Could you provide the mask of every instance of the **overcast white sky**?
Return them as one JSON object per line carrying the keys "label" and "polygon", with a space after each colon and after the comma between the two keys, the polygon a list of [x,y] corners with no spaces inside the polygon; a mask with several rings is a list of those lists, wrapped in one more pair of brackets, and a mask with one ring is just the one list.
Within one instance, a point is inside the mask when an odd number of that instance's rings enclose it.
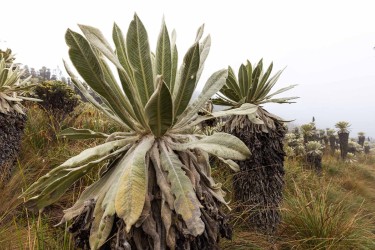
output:
{"label": "overcast white sky", "polygon": [[169,31],[176,29],[180,58],[195,39],[196,29],[204,22],[206,34],[211,34],[212,46],[201,81],[205,81],[213,71],[232,65],[237,71],[240,64],[248,59],[253,63],[263,57],[266,65],[273,61],[275,70],[286,68],[275,89],[292,84],[299,84],[296,88],[284,94],[284,96],[299,96],[297,103],[289,105],[272,104],[265,106],[268,110],[286,119],[296,119],[295,124],[309,123],[313,115],[319,128],[333,127],[337,121],[344,120],[351,122],[351,136],[355,137],[359,131],[364,131],[367,135],[375,137],[375,39],[375,3],[371,1],[322,1],[318,0],[312,1],[249,1],[241,0],[237,1],[169,0],[162,1],[78,0],[19,0],[1,2],[0,48],[9,47],[17,54],[17,61],[38,69],[44,65],[50,68],[62,67],[62,58],[68,59],[64,36],[67,27],[78,31],[77,23],[94,26],[102,30],[110,41],[113,22],[117,23],[125,33],[136,11],[149,33],[151,48],[155,50],[157,37],[164,14]]}

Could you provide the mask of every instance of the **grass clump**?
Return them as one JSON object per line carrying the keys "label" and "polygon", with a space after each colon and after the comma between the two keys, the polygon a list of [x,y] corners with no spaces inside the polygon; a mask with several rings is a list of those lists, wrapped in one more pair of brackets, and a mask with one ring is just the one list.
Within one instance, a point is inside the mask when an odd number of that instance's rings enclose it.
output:
{"label": "grass clump", "polygon": [[360,208],[353,212],[351,207],[346,200],[339,197],[334,200],[330,199],[331,186],[329,185],[314,190],[308,189],[303,189],[295,182],[294,195],[287,195],[283,211],[283,226],[281,230],[282,246],[284,247],[298,249],[375,249],[374,236],[371,230],[373,227],[370,222],[368,215],[363,215],[363,210]]}

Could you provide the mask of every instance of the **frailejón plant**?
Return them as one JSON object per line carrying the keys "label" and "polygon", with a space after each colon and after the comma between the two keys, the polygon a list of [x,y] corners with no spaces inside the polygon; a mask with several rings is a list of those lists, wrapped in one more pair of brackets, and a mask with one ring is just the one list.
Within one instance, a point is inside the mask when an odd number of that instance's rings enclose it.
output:
{"label": "frailej\u00f3n plant", "polygon": [[23,96],[23,93],[30,89],[32,85],[27,84],[29,79],[20,80],[23,73],[23,71],[13,63],[15,59],[10,48],[5,51],[0,50],[0,186],[7,183],[5,182],[10,178],[19,150],[24,127],[26,120],[24,108],[21,103],[26,99],[31,100],[37,100]]}
{"label": "frailej\u00f3n plant", "polygon": [[257,110],[254,114],[240,115],[232,115],[226,123],[224,127],[225,131],[234,135],[241,139],[248,147],[252,154],[250,159],[239,163],[240,167],[240,172],[234,176],[234,188],[236,200],[243,203],[248,208],[252,206],[255,210],[249,218],[249,224],[257,230],[263,232],[272,234],[280,221],[279,206],[282,199],[283,176],[284,172],[283,163],[285,154],[283,150],[283,140],[286,132],[286,128],[280,118],[266,111],[261,105],[265,103],[289,103],[296,97],[280,98],[274,98],[274,96],[290,89],[296,85],[283,88],[275,92],[271,92],[282,72],[278,71],[274,76],[270,77],[273,66],[273,63],[263,73],[263,63],[261,59],[255,66],[248,61],[240,66],[237,79],[232,68],[228,67],[228,77],[225,84],[218,94],[219,98],[213,100],[215,104],[228,106],[234,108],[240,107],[245,104],[252,104],[257,106]]}
{"label": "frailej\u00f3n plant", "polygon": [[[106,244],[113,246],[130,246],[139,249],[180,249],[215,248],[220,233],[225,236],[230,233],[227,224],[227,220],[220,208],[220,204],[225,204],[224,193],[219,184],[212,180],[208,154],[213,154],[229,165],[236,166],[235,160],[243,160],[249,157],[250,153],[246,145],[234,136],[224,133],[216,133],[210,136],[192,133],[194,127],[205,119],[233,114],[253,114],[257,108],[253,105],[245,104],[233,110],[217,112],[203,117],[198,116],[197,112],[213,94],[222,88],[226,80],[228,70],[218,70],[208,79],[198,99],[190,101],[202,72],[204,63],[209,51],[211,41],[208,35],[202,42],[203,26],[199,28],[194,42],[185,55],[181,66],[177,68],[178,56],[174,32],[170,35],[164,22],[158,39],[155,54],[151,52],[146,31],[140,19],[135,14],[125,37],[119,27],[114,23],[113,34],[114,50],[98,29],[89,26],[79,25],[84,36],[69,29],[65,35],[71,61],[82,78],[96,93],[103,102],[99,103],[89,94],[78,77],[64,63],[72,80],[90,102],[124,129],[109,135],[88,130],[70,128],[62,132],[61,136],[78,139],[93,138],[105,138],[105,143],[88,149],[69,159],[38,180],[24,192],[28,206],[40,209],[54,202],[77,180],[98,164],[106,164],[106,169],[100,179],[87,188],[73,206],[66,210],[62,222],[68,221],[74,218],[75,228],[90,228],[89,239],[85,239],[84,235],[80,235],[81,245],[89,243],[91,249],[97,249]],[[117,69],[119,82],[109,67],[108,61]]]}

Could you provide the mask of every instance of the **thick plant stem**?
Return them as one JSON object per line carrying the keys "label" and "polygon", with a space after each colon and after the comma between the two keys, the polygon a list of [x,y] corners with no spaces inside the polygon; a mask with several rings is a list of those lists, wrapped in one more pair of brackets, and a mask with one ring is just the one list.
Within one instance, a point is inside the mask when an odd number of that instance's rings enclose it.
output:
{"label": "thick plant stem", "polygon": [[19,153],[22,137],[26,121],[26,115],[21,114],[13,111],[6,114],[0,113],[0,186],[5,185],[7,181],[10,177],[12,172],[13,172],[17,157]]}
{"label": "thick plant stem", "polygon": [[306,157],[306,160],[307,162],[310,166],[313,169],[317,172],[318,176],[321,176],[322,172],[322,156],[318,154],[312,153],[308,153]]}
{"label": "thick plant stem", "polygon": [[329,142],[331,151],[331,154],[334,155],[336,148],[336,140],[335,136],[331,135],[329,138]]}
{"label": "thick plant stem", "polygon": [[338,133],[340,145],[341,156],[342,160],[345,160],[348,152],[348,147],[349,133],[344,132]]}
{"label": "thick plant stem", "polygon": [[363,148],[364,144],[366,137],[364,136],[358,136],[358,144],[360,144]]}
{"label": "thick plant stem", "polygon": [[251,209],[248,224],[250,228],[259,232],[272,235],[276,232],[277,227],[281,220],[279,208],[282,198],[282,189],[284,185],[284,168],[283,164],[285,154],[283,150],[283,139],[287,130],[280,121],[271,118],[274,124],[274,127],[268,127],[266,132],[262,125],[256,125],[250,122],[247,118],[242,122],[236,122],[237,117],[233,116],[225,125],[225,130],[241,139],[247,145],[253,155],[247,160],[238,162],[241,170],[234,177],[233,183],[235,199],[243,205],[245,209]]}

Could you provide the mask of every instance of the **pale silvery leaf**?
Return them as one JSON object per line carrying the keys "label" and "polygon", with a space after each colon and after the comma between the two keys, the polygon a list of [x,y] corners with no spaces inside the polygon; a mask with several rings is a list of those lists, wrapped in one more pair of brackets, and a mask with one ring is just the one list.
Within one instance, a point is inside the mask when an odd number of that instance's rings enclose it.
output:
{"label": "pale silvery leaf", "polygon": [[174,150],[183,151],[190,149],[200,149],[207,152],[207,153],[212,154],[225,159],[244,160],[251,156],[250,152],[248,148],[241,140],[236,137],[226,133],[216,133],[212,135],[204,137],[202,139],[187,143],[180,143],[178,144],[174,143],[170,143],[170,145]]}
{"label": "pale silvery leaf", "polygon": [[147,136],[142,139],[134,150],[132,157],[125,163],[124,171],[119,179],[118,188],[115,199],[115,207],[117,215],[124,220],[126,227],[126,231],[129,232],[131,228],[136,222],[140,216],[144,205],[147,188],[147,170],[146,155],[151,148],[155,140],[153,136]]}

